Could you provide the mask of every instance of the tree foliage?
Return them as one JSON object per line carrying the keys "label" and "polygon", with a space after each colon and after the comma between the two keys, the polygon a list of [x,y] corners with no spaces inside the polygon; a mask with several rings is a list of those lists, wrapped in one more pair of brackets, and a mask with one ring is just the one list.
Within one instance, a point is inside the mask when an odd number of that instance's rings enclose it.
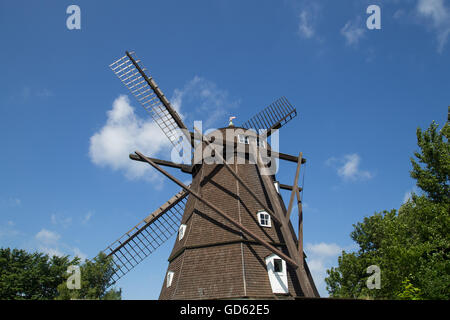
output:
{"label": "tree foliage", "polygon": [[[67,299],[73,298],[82,299],[121,299],[121,291],[114,288],[107,290],[110,283],[111,276],[114,270],[110,259],[103,254],[99,254],[93,261],[86,260],[83,264],[78,257],[70,260],[68,256],[60,257],[56,256],[50,257],[46,254],[35,252],[30,254],[24,250],[5,248],[0,248],[0,300],[21,300],[30,299],[34,300]],[[80,266],[81,272],[82,285],[80,290],[67,290],[66,279],[70,276],[67,272],[69,266],[74,265]]]}
{"label": "tree foliage", "polygon": [[[338,267],[327,270],[328,276],[325,280],[330,295],[334,297],[391,299],[450,299],[450,293],[450,227],[450,197],[449,192],[450,148],[448,140],[450,133],[450,127],[448,123],[438,132],[438,124],[433,122],[425,132],[417,129],[417,140],[420,151],[414,154],[417,159],[411,159],[412,167],[410,174],[417,182],[417,186],[424,192],[420,195],[413,194],[411,198],[397,210],[384,211],[365,218],[354,226],[351,237],[359,246],[359,251],[350,253],[344,252],[338,259]],[[381,289],[368,289],[365,282],[369,276],[366,271],[370,265],[378,265],[381,270]]]}
{"label": "tree foliage", "polygon": [[414,154],[418,162],[411,158],[413,168],[410,173],[412,178],[416,179],[418,187],[426,194],[428,199],[437,202],[449,202],[449,186],[450,164],[450,145],[448,141],[450,133],[450,126],[448,122],[439,133],[437,130],[438,125],[433,121],[429,128],[424,133],[419,127],[417,130],[417,139],[421,152],[415,152]]}
{"label": "tree foliage", "polygon": [[68,289],[66,281],[65,281],[58,286],[58,292],[59,294],[56,299],[64,300],[69,299],[90,299],[113,300],[117,300],[121,299],[121,289],[112,288],[108,290],[111,284],[111,278],[114,272],[111,257],[107,257],[104,253],[101,253],[91,261],[88,260],[80,266],[81,282],[80,289]]}
{"label": "tree foliage", "polygon": [[69,261],[68,257],[60,257],[56,256],[50,257],[41,253],[29,253],[23,250],[4,248],[0,248],[0,299],[53,299],[57,294],[57,287],[64,279],[64,275],[69,265],[78,263],[78,260]]}

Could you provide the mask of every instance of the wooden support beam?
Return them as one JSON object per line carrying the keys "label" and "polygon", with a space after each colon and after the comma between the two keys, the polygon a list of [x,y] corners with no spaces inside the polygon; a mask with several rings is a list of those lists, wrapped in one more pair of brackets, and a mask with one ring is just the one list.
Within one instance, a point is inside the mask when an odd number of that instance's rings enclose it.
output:
{"label": "wooden support beam", "polygon": [[[293,186],[283,184],[279,184],[280,189],[292,191],[293,190]],[[301,187],[297,187],[299,191],[302,191],[302,188]]]}
{"label": "wooden support beam", "polygon": [[[282,223],[273,212],[274,211],[270,210],[248,186],[236,173],[231,167],[224,159],[221,154],[217,152],[215,155],[224,164],[226,168],[233,176],[244,188],[258,203],[273,219],[274,221],[280,225],[282,224]],[[199,135],[200,135],[203,141],[210,147],[211,143],[203,136],[201,132],[200,132],[194,127],[195,132]]]}
{"label": "wooden support beam", "polygon": [[[274,151],[275,150],[268,149],[267,152],[267,156],[271,156],[287,161],[297,163],[298,161],[298,157],[287,154]],[[232,140],[228,139],[228,141],[225,136],[223,140],[220,144],[217,142],[211,142],[209,143],[214,144],[222,146],[231,145],[235,147],[236,143],[235,139]],[[190,131],[191,139],[191,143],[194,143],[195,140],[198,140],[198,138],[196,135],[194,140],[194,133]],[[258,136],[250,131],[248,135],[254,136]],[[302,160],[302,164],[307,162],[305,158],[304,157]]]}
{"label": "wooden support beam", "polygon": [[297,166],[296,171],[295,177],[294,179],[293,188],[291,192],[290,199],[286,215],[286,219],[289,220],[293,205],[294,200],[296,196],[296,191],[298,187],[298,181],[300,170],[301,165],[302,161],[302,152],[300,152],[298,158]]}
{"label": "wooden support beam", "polygon": [[299,190],[297,188],[296,193],[296,194],[298,205],[298,243],[298,251],[300,258],[300,262],[299,262],[301,267],[304,267],[304,262],[303,241],[303,220],[302,203]]}
{"label": "wooden support beam", "polygon": [[[188,173],[192,173],[192,166],[188,165],[180,164],[175,163],[170,161],[153,158],[148,158],[150,159],[157,164],[174,168],[181,169],[182,172]],[[133,160],[138,161],[145,162],[145,161],[135,154],[129,154],[129,158]]]}
{"label": "wooden support beam", "polygon": [[198,200],[217,213],[227,220],[233,225],[268,249],[270,251],[279,256],[295,269],[299,267],[298,263],[270,244],[269,243],[252,232],[240,223],[236,221],[213,204],[206,200],[201,197],[198,193],[191,189],[176,178],[161,168],[154,162],[142,154],[138,151],[134,152],[139,156],[146,162],[181,187]]}
{"label": "wooden support beam", "polygon": [[[273,156],[277,157],[280,159],[296,163],[298,163],[299,160],[298,157],[293,156],[288,154],[275,152],[276,151],[269,151],[268,154],[269,156],[273,154]],[[302,165],[304,163],[306,163],[306,159],[302,157],[301,161]]]}
{"label": "wooden support beam", "polygon": [[[287,247],[289,256],[299,264],[299,268],[295,269],[296,274],[305,297],[315,297],[316,295],[305,270],[306,269],[301,267],[300,258],[297,247],[295,243],[295,239],[291,236],[291,231],[288,226],[289,220],[286,219],[286,212],[283,212],[280,202],[281,200],[274,186],[272,177],[268,175],[261,175],[262,180],[275,212],[281,219],[284,219],[283,224],[280,229]],[[256,144],[251,141],[251,145],[253,149],[253,153],[255,156],[260,172],[265,166],[259,153],[257,153]],[[301,164],[301,161],[297,162]]]}

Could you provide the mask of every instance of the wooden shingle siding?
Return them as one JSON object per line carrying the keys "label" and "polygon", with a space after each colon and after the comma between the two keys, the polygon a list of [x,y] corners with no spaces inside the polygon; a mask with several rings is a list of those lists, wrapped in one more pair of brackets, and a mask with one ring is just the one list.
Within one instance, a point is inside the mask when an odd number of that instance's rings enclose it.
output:
{"label": "wooden shingle siding", "polygon": [[[271,254],[269,250],[245,235],[228,221],[201,202],[189,196],[181,223],[186,224],[186,233],[180,242],[177,237],[170,257],[168,270],[175,272],[171,287],[167,288],[164,281],[159,299],[220,299],[243,298],[279,298],[272,291],[266,266],[265,258]],[[286,254],[288,254],[280,228],[272,219],[272,227],[260,227],[256,213],[263,208],[233,176],[223,164],[201,164],[196,167],[191,186],[205,199],[211,202],[255,234]],[[233,170],[269,209],[273,210],[260,176],[258,168],[255,164],[238,164],[229,164]],[[288,267],[288,293],[285,297],[297,297],[303,295],[297,278],[292,269]]]}

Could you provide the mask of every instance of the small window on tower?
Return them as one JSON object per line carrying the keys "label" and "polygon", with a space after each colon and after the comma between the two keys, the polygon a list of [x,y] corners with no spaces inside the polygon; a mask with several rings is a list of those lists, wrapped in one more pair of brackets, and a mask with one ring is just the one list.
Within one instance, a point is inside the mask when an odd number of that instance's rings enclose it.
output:
{"label": "small window on tower", "polygon": [[273,293],[287,294],[289,292],[288,287],[287,270],[286,266],[286,262],[284,261],[278,256],[274,254],[270,254],[272,255],[266,257],[265,260],[267,266],[267,270],[271,287]]}
{"label": "small window on tower", "polygon": [[265,140],[259,139],[258,140],[258,147],[265,148],[266,148],[266,145]]}
{"label": "small window on tower", "polygon": [[283,272],[283,267],[282,260],[280,259],[275,259],[273,260],[274,268],[274,272]]}
{"label": "small window on tower", "polygon": [[186,228],[186,226],[187,225],[183,224],[181,226],[180,224],[178,238],[180,241],[184,236]]}
{"label": "small window on tower", "polygon": [[172,271],[168,271],[166,279],[166,286],[169,287],[171,286],[173,278],[174,272]]}
{"label": "small window on tower", "polygon": [[259,210],[258,215],[259,224],[264,227],[271,227],[271,222],[270,215],[265,211],[260,211]]}
{"label": "small window on tower", "polygon": [[248,144],[249,144],[249,137],[244,135],[238,135],[238,137],[239,143]]}

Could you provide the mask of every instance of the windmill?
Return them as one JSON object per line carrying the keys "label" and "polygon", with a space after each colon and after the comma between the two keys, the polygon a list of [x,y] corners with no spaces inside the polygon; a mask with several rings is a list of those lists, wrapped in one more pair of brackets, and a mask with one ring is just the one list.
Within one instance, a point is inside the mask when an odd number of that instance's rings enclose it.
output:
{"label": "windmill", "polygon": [[[103,251],[111,257],[115,267],[114,282],[126,274],[173,235],[177,234],[173,249],[168,258],[169,263],[159,299],[207,299],[319,297],[318,293],[309,270],[303,248],[302,206],[298,179],[301,166],[306,161],[301,154],[294,156],[272,150],[266,141],[273,131],[280,128],[297,115],[296,109],[283,97],[273,103],[240,126],[235,126],[232,121],[236,117],[230,117],[229,127],[218,129],[205,137],[196,127],[191,133],[152,77],[145,73],[145,68],[134,52],[128,52],[109,66],[112,70],[149,113],[176,149],[182,153],[184,140],[193,149],[194,157],[190,163],[184,164],[147,157],[138,151],[128,156],[133,160],[147,163],[180,187],[180,191]],[[293,186],[278,183],[269,167],[279,159],[297,163]],[[192,184],[186,185],[161,167],[167,167],[178,169],[192,176]],[[297,200],[299,219],[298,239],[289,219]],[[195,155],[203,150],[211,150],[210,155],[219,162],[209,162],[204,158],[196,159]],[[279,189],[291,190],[288,207],[286,208]]]}

